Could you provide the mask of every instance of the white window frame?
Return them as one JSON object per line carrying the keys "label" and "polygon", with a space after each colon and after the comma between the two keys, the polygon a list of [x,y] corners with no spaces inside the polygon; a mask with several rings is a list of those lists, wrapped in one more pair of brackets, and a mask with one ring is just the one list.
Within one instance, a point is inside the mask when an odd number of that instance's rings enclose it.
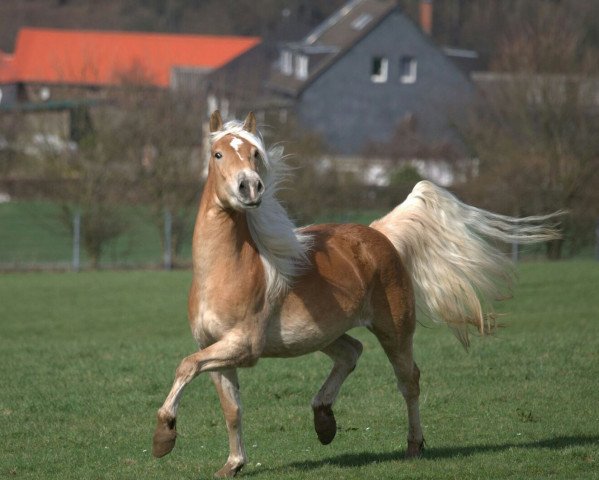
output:
{"label": "white window frame", "polygon": [[308,68],[309,60],[307,55],[301,54],[296,55],[295,70],[295,75],[297,79],[303,80],[308,77]]}
{"label": "white window frame", "polygon": [[[400,82],[404,84],[412,84],[416,83],[417,77],[417,61],[415,57],[407,55],[400,56]],[[405,70],[407,65],[407,71]]]}
{"label": "white window frame", "polygon": [[291,75],[293,72],[293,53],[289,50],[283,50],[281,53],[280,64],[281,72],[285,75]]}
{"label": "white window frame", "polygon": [[[374,83],[383,83],[387,82],[388,78],[388,71],[389,63],[387,58],[382,56],[372,57],[371,68],[371,81]],[[376,61],[380,61],[380,67],[378,73],[373,73],[373,69]]]}

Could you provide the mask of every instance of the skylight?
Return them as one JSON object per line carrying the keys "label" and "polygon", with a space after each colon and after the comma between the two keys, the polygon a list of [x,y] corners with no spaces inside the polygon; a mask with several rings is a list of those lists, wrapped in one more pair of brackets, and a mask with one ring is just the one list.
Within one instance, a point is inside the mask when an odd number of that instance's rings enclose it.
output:
{"label": "skylight", "polygon": [[349,2],[326,20],[308,35],[305,40],[305,43],[310,44],[315,43],[322,34],[336,24],[353,10],[353,8],[362,2],[362,0],[352,0]]}
{"label": "skylight", "polygon": [[372,19],[373,18],[372,14],[368,13],[363,13],[351,22],[351,27],[355,30],[361,31]]}

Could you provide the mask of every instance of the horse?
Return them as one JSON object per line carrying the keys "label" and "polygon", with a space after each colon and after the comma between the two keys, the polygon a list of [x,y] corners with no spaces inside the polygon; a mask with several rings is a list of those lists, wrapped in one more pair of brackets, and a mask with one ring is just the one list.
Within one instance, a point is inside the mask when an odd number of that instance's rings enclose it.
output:
{"label": "horse", "polygon": [[211,146],[208,171],[192,236],[193,275],[188,300],[189,325],[200,349],[180,361],[171,390],[158,411],[152,451],[155,458],[164,456],[175,447],[177,410],[185,387],[199,374],[208,372],[217,390],[228,433],[229,456],[215,477],[232,477],[248,462],[242,434],[242,415],[237,368],[252,367],[263,357],[288,358],[322,350],[333,362],[332,370],[312,400],[314,427],[320,443],[329,444],[336,436],[336,422],[332,407],[344,381],[354,369],[362,351],[362,344],[346,332],[356,327],[365,327],[376,336],[393,368],[399,390],[407,406],[408,428],[406,458],[420,457],[425,443],[419,415],[419,370],[414,360],[413,347],[417,305],[430,317],[448,325],[466,348],[469,344],[468,325],[472,325],[482,334],[493,332],[496,321],[489,301],[505,295],[513,275],[509,260],[490,241],[530,243],[552,240],[560,235],[549,221],[555,214],[522,218],[503,216],[466,205],[450,193],[428,181],[420,181],[402,204],[368,226],[353,224],[327,224],[296,228],[276,196],[277,188],[286,171],[282,148],[266,149],[252,112],[244,121],[230,121],[224,124],[218,110],[210,116]]}

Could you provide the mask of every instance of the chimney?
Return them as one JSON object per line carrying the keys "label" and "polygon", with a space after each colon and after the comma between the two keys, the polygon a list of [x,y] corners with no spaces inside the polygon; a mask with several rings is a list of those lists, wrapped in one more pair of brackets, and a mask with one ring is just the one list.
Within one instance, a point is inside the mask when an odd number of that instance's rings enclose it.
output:
{"label": "chimney", "polygon": [[430,36],[432,32],[433,22],[433,7],[432,0],[420,0],[419,6],[419,10],[420,24],[422,31],[426,34]]}

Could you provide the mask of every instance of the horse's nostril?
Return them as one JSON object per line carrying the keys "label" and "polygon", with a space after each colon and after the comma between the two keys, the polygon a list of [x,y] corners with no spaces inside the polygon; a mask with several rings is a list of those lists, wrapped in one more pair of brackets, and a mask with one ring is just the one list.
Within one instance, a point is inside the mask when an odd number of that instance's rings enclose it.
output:
{"label": "horse's nostril", "polygon": [[260,194],[261,193],[263,189],[263,185],[261,181],[258,181],[257,186],[257,190]]}
{"label": "horse's nostril", "polygon": [[244,191],[246,187],[246,183],[245,181],[241,181],[239,184],[239,189],[240,191]]}

